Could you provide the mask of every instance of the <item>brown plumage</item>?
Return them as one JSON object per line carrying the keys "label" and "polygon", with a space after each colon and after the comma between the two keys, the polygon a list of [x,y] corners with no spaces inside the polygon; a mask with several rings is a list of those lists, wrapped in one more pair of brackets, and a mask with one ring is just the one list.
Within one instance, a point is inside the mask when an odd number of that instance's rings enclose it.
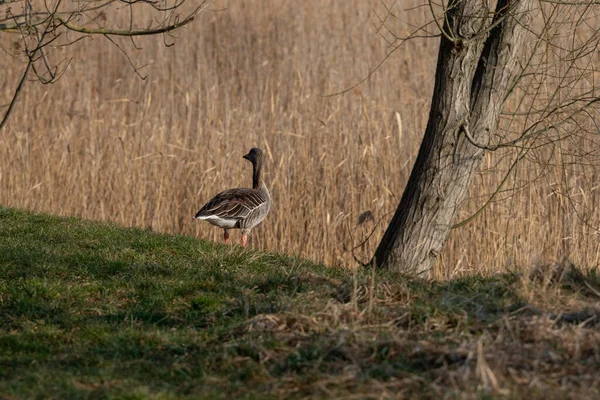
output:
{"label": "brown plumage", "polygon": [[246,246],[248,236],[253,228],[262,222],[269,211],[271,202],[270,195],[261,177],[263,161],[263,151],[257,148],[253,148],[243,157],[253,164],[253,188],[238,188],[226,190],[218,194],[210,200],[195,214],[194,218],[207,221],[224,229],[224,239],[228,244],[230,229],[242,229],[242,247]]}

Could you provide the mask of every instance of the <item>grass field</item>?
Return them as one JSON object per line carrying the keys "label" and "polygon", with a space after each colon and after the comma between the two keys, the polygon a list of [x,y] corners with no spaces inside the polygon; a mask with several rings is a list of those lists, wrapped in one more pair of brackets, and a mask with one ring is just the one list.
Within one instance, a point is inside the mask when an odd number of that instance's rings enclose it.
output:
{"label": "grass field", "polygon": [[600,397],[600,311],[597,307],[600,279],[593,270],[584,274],[566,263],[539,267],[529,275],[516,273],[453,279],[442,282],[408,279],[401,276],[330,268],[297,258],[213,244],[190,237],[159,234],[151,231],[0,208],[0,400],[44,398],[64,399],[285,398],[463,398],[591,399]]}
{"label": "grass field", "polygon": [[[72,60],[66,75],[53,86],[28,81],[7,127],[0,136],[0,205],[113,222],[169,233],[190,235],[220,241],[221,231],[191,218],[203,203],[224,188],[250,185],[249,165],[240,157],[255,145],[268,152],[266,179],[274,199],[271,214],[251,238],[252,248],[292,254],[333,266],[355,266],[348,249],[375,232],[356,256],[368,261],[398,204],[425,129],[433,84],[439,37],[412,39],[395,52],[368,81],[342,96],[324,97],[361,81],[391,48],[377,32],[378,16],[385,15],[384,2],[307,0],[300,3],[281,0],[219,1],[173,37],[159,37],[116,40],[148,79],[140,80],[121,51],[103,37],[87,37],[73,46],[54,49],[49,56],[53,64]],[[563,148],[532,151],[512,173],[498,196],[472,223],[451,233],[433,276],[446,279],[477,273],[492,274],[539,260],[553,260],[565,255],[587,268],[600,263],[598,169],[578,159],[563,157]],[[488,154],[456,221],[467,218],[487,201],[510,168],[514,149]],[[417,26],[431,21],[430,11],[417,0],[392,2],[395,18],[388,18],[388,26],[397,36],[408,36]],[[0,57],[2,106],[7,103],[24,68],[21,57]],[[129,9],[113,7],[104,18],[127,27]],[[569,144],[590,159],[597,152],[592,140]],[[137,15],[136,26],[146,26],[151,15],[139,4],[132,6]],[[370,210],[380,225],[369,222],[356,228],[357,216]],[[15,49],[15,35],[5,34],[0,40],[3,49]],[[589,25],[577,23],[575,34],[585,37]],[[578,41],[561,32],[566,47]],[[575,25],[566,23],[565,28],[571,35]],[[379,31],[391,41],[391,33]]]}

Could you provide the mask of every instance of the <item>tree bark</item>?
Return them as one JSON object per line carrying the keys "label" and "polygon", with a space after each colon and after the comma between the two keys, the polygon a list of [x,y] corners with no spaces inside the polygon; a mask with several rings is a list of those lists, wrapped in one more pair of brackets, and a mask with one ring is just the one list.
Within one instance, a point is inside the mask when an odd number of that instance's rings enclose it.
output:
{"label": "tree bark", "polygon": [[426,273],[433,267],[453,224],[456,211],[464,199],[473,177],[480,165],[484,151],[496,129],[502,105],[515,72],[517,54],[521,49],[532,0],[499,0],[492,19],[489,11],[480,0],[452,0],[447,11],[439,50],[434,90],[428,123],[418,155],[399,205],[371,261],[378,267],[416,274]]}

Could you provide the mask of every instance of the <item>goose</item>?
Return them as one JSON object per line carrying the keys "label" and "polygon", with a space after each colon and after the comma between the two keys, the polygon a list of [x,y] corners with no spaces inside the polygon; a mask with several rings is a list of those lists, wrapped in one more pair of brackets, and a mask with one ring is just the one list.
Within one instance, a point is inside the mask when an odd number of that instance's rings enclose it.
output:
{"label": "goose", "polygon": [[263,161],[263,151],[258,148],[252,148],[243,158],[251,162],[253,167],[253,187],[228,189],[216,195],[210,200],[194,215],[194,219],[204,220],[223,229],[225,243],[229,244],[229,229],[241,229],[242,235],[241,241],[242,247],[246,246],[248,236],[253,228],[260,224],[269,212],[271,201],[269,192],[261,177]]}

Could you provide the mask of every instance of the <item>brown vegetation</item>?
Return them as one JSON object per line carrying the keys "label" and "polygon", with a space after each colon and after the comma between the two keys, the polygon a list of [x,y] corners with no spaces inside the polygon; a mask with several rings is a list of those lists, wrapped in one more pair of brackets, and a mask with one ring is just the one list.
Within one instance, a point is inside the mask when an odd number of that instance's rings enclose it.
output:
{"label": "brown vegetation", "polygon": [[[27,84],[12,118],[0,137],[0,204],[146,227],[161,231],[197,235],[218,241],[221,231],[191,219],[199,206],[222,188],[250,185],[250,171],[241,156],[252,146],[264,147],[269,157],[266,174],[274,201],[271,214],[250,240],[254,247],[289,253],[332,264],[352,265],[353,259],[345,249],[361,243],[374,228],[375,234],[357,254],[367,261],[399,201],[425,127],[432,88],[438,39],[413,39],[404,45],[365,83],[343,95],[328,98],[323,96],[344,89],[364,78],[390,49],[374,29],[379,3],[307,1],[300,5],[279,0],[222,3],[226,10],[203,13],[194,23],[178,32],[175,46],[166,48],[159,38],[135,39],[143,51],[136,51],[128,38],[120,42],[148,79],[139,80],[121,51],[100,38],[88,38],[54,56],[75,57],[66,75],[55,85]],[[536,153],[518,167],[495,202],[469,224],[453,232],[435,268],[438,278],[478,272],[486,273],[528,263],[532,258],[552,259],[568,253],[577,265],[597,266],[600,247],[597,232],[598,212],[573,211],[572,204],[597,204],[597,174],[568,159],[547,160]],[[512,165],[504,152],[488,154],[458,220],[468,217],[484,203]],[[430,21],[429,10],[402,3],[393,21],[397,34],[410,34],[416,25]],[[8,99],[22,70],[10,57],[3,57],[2,99]],[[374,216],[356,228],[358,217],[367,210]],[[594,143],[572,143],[583,148]],[[1,41],[8,46],[10,34]]]}
{"label": "brown vegetation", "polygon": [[[600,357],[598,349],[600,315],[596,307],[597,295],[560,284],[545,286],[524,276],[497,275],[487,280],[479,278],[432,285],[425,292],[409,279],[391,282],[376,281],[374,274],[371,282],[357,282],[325,307],[305,300],[303,313],[257,315],[247,323],[247,335],[270,334],[281,344],[275,351],[260,349],[258,358],[266,364],[287,360],[288,369],[292,359],[296,361],[291,368],[319,371],[315,378],[303,386],[292,380],[271,382],[283,396],[296,391],[323,393],[332,398],[343,398],[348,389],[361,398],[503,398],[537,398],[554,399],[597,398],[600,385],[597,368]],[[310,359],[309,338],[322,339],[318,360]],[[249,363],[249,358],[239,358],[240,367]],[[298,361],[289,356],[290,349],[295,349]],[[583,276],[581,271],[572,266],[571,272]],[[364,377],[358,383],[356,376]]]}

